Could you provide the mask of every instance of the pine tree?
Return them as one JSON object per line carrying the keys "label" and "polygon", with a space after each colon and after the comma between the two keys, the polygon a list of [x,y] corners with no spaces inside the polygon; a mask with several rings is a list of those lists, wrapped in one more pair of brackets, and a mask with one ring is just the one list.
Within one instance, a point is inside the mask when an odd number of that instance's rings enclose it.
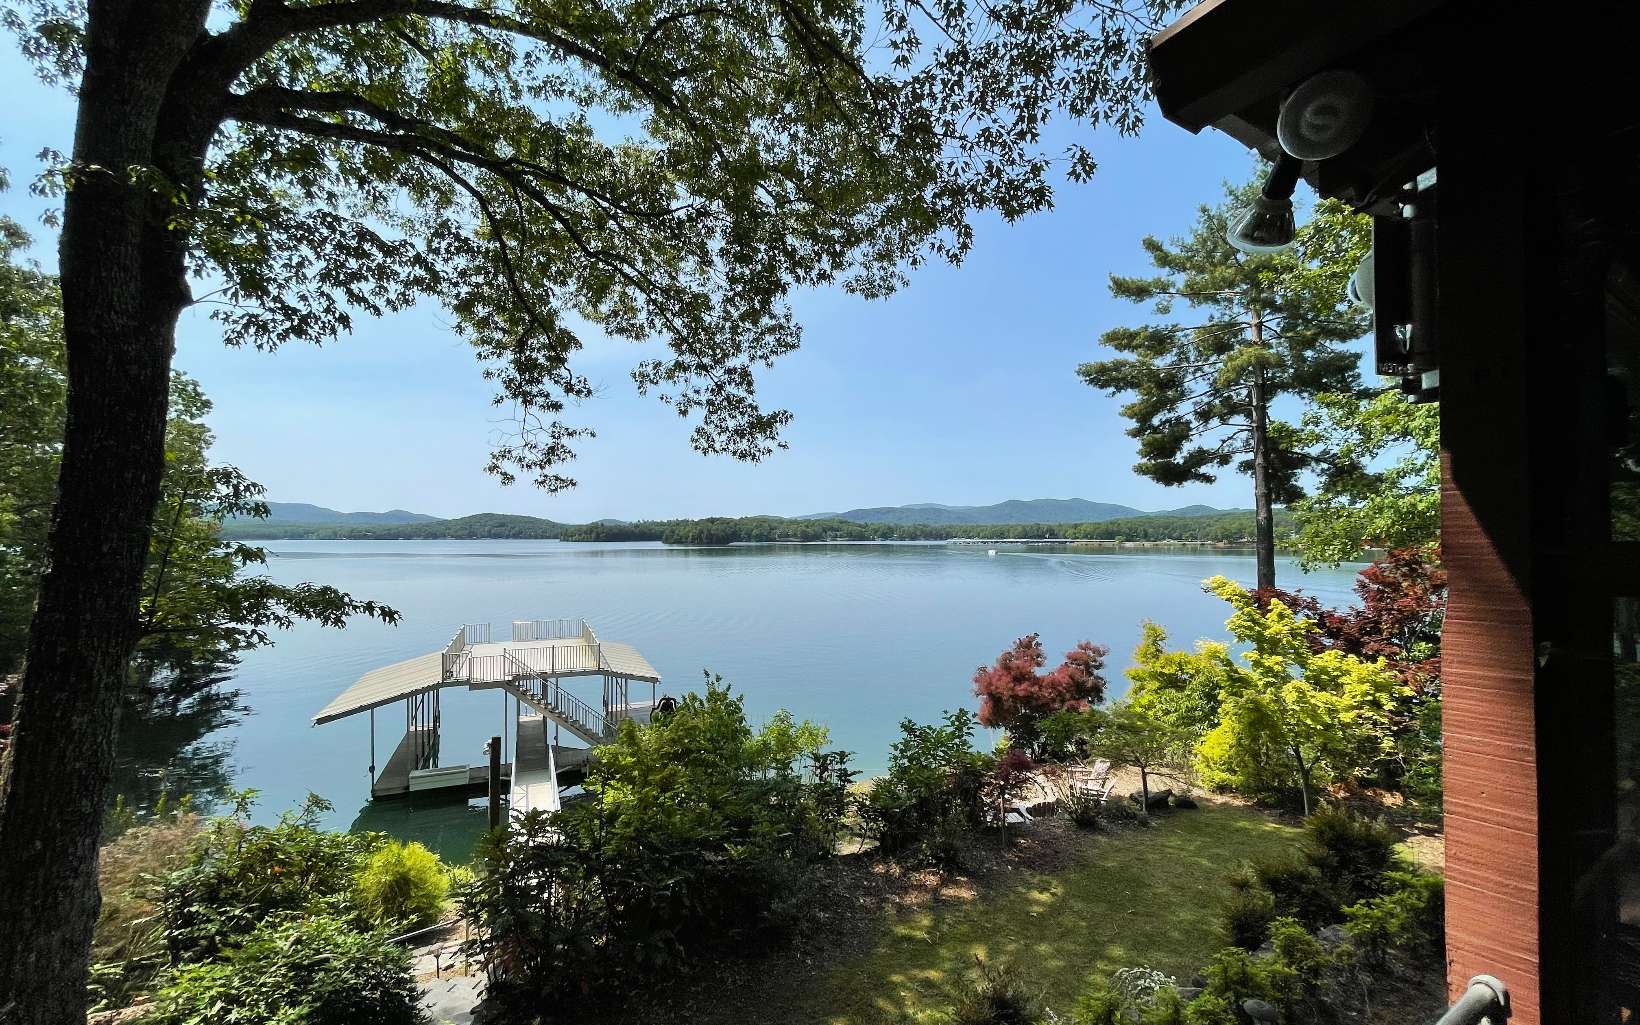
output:
{"label": "pine tree", "polygon": [[1169,318],[1179,302],[1204,316],[1188,324],[1164,320],[1106,330],[1100,342],[1122,356],[1083,364],[1078,373],[1089,386],[1134,397],[1121,410],[1133,425],[1127,432],[1140,443],[1136,472],[1169,486],[1216,481],[1218,471],[1230,465],[1253,478],[1259,587],[1275,586],[1273,506],[1302,498],[1298,475],[1312,460],[1297,426],[1272,417],[1272,405],[1282,394],[1310,398],[1322,393],[1353,393],[1359,388],[1358,355],[1342,346],[1367,331],[1365,312],[1347,304],[1336,265],[1354,248],[1339,244],[1339,233],[1363,230],[1353,217],[1329,203],[1293,251],[1255,255],[1239,252],[1226,241],[1227,221],[1255,187],[1230,188],[1225,205],[1203,208],[1190,235],[1165,242],[1148,235],[1142,243],[1158,273],[1155,277],[1111,276],[1111,292],[1118,298],[1149,306],[1157,318]]}

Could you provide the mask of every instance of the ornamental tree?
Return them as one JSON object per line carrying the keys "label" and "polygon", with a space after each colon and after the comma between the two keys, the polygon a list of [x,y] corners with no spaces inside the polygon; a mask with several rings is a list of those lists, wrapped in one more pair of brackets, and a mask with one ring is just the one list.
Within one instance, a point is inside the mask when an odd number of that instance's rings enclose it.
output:
{"label": "ornamental tree", "polygon": [[[969,212],[983,208],[1013,219],[1051,204],[1053,156],[1041,151],[1041,129],[1057,114],[1135,131],[1145,99],[1143,44],[1174,0],[939,2],[608,0],[601,2],[441,0],[9,0],[0,14],[44,79],[73,86],[78,107],[73,147],[40,184],[63,197],[59,254],[69,411],[57,495],[14,728],[0,776],[0,915],[23,940],[0,949],[0,1006],[23,1005],[39,1023],[77,1022],[84,1014],[87,947],[96,915],[95,866],[123,673],[139,630],[143,572],[162,481],[167,398],[177,319],[194,306],[211,313],[229,344],[263,347],[336,339],[355,318],[437,302],[474,347],[516,425],[489,462],[504,481],[522,474],[551,489],[571,484],[561,470],[586,428],[558,415],[594,390],[571,363],[585,333],[665,345],[633,377],[693,421],[699,450],[758,460],[777,447],[789,414],[757,402],[754,372],[798,344],[790,290],[836,283],[868,297],[888,293],[929,256],[959,260],[973,243]],[[1074,178],[1093,173],[1092,155],[1073,145],[1064,164]]]}
{"label": "ornamental tree", "polygon": [[1317,651],[1312,641],[1314,626],[1276,598],[1263,609],[1250,593],[1225,577],[1209,579],[1205,588],[1230,603],[1235,611],[1226,624],[1234,638],[1248,648],[1235,660],[1208,668],[1223,681],[1216,724],[1202,739],[1197,756],[1204,780],[1255,793],[1275,793],[1297,786],[1307,816],[1317,784],[1353,776],[1393,750],[1390,716],[1398,696],[1407,690],[1388,666],[1334,649]]}
{"label": "ornamental tree", "polygon": [[1419,696],[1438,697],[1440,688],[1440,637],[1447,602],[1447,577],[1439,561],[1439,549],[1401,548],[1389,552],[1359,572],[1354,587],[1360,603],[1344,609],[1325,609],[1313,596],[1274,588],[1251,591],[1252,599],[1264,610],[1276,599],[1308,620],[1314,628],[1313,643],[1318,650],[1332,649],[1370,659],[1383,659]]}
{"label": "ornamental tree", "polygon": [[1128,697],[1107,710],[1093,709],[1087,715],[1088,749],[1090,756],[1104,758],[1116,766],[1133,768],[1140,772],[1142,807],[1148,814],[1151,776],[1160,775],[1186,784],[1189,780],[1195,744],[1201,737],[1201,731],[1160,696]]}
{"label": "ornamental tree", "polygon": [[1061,665],[1045,675],[1036,671],[1045,665],[1045,655],[1037,633],[1018,639],[1011,648],[1001,654],[991,667],[980,666],[973,679],[976,696],[980,698],[979,720],[984,726],[1005,728],[1019,747],[1040,757],[1043,742],[1042,723],[1048,716],[1065,710],[1080,711],[1103,701],[1106,683],[1102,671],[1109,648],[1083,641],[1066,654]]}

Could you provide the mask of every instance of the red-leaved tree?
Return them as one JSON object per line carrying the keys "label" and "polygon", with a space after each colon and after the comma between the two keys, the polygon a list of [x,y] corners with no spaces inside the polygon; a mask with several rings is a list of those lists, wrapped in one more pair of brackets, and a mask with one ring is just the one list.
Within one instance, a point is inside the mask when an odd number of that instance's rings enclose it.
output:
{"label": "red-leaved tree", "polygon": [[1006,728],[1017,746],[1040,757],[1042,741],[1041,722],[1046,717],[1062,710],[1082,710],[1103,701],[1106,683],[1102,673],[1109,648],[1083,641],[1065,655],[1061,666],[1046,674],[1039,673],[1046,659],[1037,633],[1021,638],[999,656],[994,665],[977,669],[974,678],[975,693],[981,700],[978,719],[984,726]]}

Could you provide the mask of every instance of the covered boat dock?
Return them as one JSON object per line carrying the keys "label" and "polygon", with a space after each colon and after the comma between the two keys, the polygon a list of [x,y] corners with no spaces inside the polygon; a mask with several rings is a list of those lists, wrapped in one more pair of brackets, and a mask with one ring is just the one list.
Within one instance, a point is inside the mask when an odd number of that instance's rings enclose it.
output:
{"label": "covered boat dock", "polygon": [[[483,793],[489,786],[488,765],[440,764],[441,692],[449,687],[503,692],[502,751],[513,755],[499,770],[513,811],[557,810],[561,788],[583,779],[592,748],[612,740],[622,720],[647,721],[659,699],[659,673],[632,645],[601,640],[584,619],[514,620],[508,641],[494,641],[490,624],[463,625],[443,649],[370,670],[313,716],[315,727],[362,713],[370,717],[371,797],[381,799],[428,791]],[[377,771],[377,710],[402,704],[403,733]],[[601,700],[577,696],[565,683],[594,679],[601,683]],[[584,746],[557,743],[565,732]]]}

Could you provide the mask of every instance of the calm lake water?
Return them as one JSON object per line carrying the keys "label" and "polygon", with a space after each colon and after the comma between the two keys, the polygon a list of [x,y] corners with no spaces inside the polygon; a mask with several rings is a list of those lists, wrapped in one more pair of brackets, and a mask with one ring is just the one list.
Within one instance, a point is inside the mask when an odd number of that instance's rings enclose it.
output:
{"label": "calm lake water", "polygon": [[[663,675],[663,693],[699,688],[704,670],[720,674],[741,694],[754,721],[782,708],[830,727],[832,744],[855,752],[857,767],[880,772],[901,719],[931,720],[944,709],[973,704],[971,674],[1023,634],[1040,632],[1051,663],[1082,638],[1110,646],[1110,696],[1119,695],[1143,618],[1161,623],[1179,647],[1222,634],[1228,607],[1200,591],[1200,582],[1218,573],[1249,584],[1255,571],[1250,553],[1155,550],[1096,551],[1056,546],[977,547],[938,545],[781,545],[683,550],[655,544],[596,544],[541,541],[415,542],[269,541],[269,574],[281,582],[313,581],[388,603],[404,615],[396,627],[358,620],[342,631],[303,625],[279,635],[275,646],[247,655],[227,685],[240,695],[228,722],[173,755],[185,728],[126,737],[127,778],[191,791],[207,801],[227,784],[260,790],[257,818],[269,821],[313,791],[335,803],[328,825],[379,828],[430,842],[448,855],[463,855],[483,822],[481,806],[443,800],[368,804],[369,730],[365,715],[314,728],[311,716],[368,669],[441,648],[462,623],[494,622],[500,640],[513,619],[585,617],[604,639],[633,643]],[[501,699],[495,694],[451,690],[442,697],[444,764],[481,764],[483,743],[502,727]],[[1277,578],[1333,604],[1350,601],[1355,567],[1304,574],[1282,559]],[[377,712],[378,759],[383,763],[403,728],[397,704]]]}

